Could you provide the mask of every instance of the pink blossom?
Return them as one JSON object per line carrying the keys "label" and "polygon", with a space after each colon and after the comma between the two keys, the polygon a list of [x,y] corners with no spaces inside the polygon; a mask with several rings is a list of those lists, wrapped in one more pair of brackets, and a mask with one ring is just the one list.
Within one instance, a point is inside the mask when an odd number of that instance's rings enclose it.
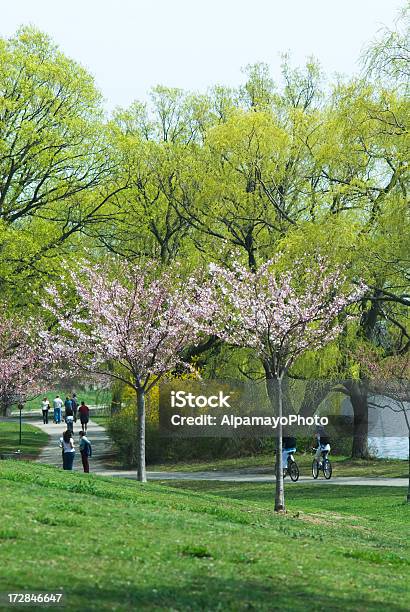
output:
{"label": "pink blossom", "polygon": [[[62,295],[53,286],[47,290],[51,300],[43,305],[57,318],[59,327],[57,336],[64,359],[79,368],[92,373],[99,373],[110,378],[118,378],[137,389],[148,389],[167,372],[182,364],[181,353],[186,346],[196,342],[203,330],[198,322],[202,315],[201,304],[194,299],[200,295],[200,289],[192,278],[184,283],[168,270],[155,274],[154,263],[148,263],[143,266],[132,266],[122,263],[117,265],[117,277],[105,266],[84,266],[79,273],[72,272],[70,276],[78,296],[77,305],[72,309],[65,305]],[[108,362],[114,362],[121,367],[112,369],[106,367]]]}
{"label": "pink blossom", "polygon": [[208,333],[214,333],[230,344],[254,349],[263,362],[270,364],[274,378],[282,376],[301,354],[307,350],[319,349],[338,335],[342,329],[339,316],[349,304],[360,299],[366,289],[363,285],[351,290],[342,269],[332,269],[323,258],[318,258],[317,265],[305,270],[300,262],[295,262],[293,269],[280,273],[274,271],[277,260],[268,261],[254,273],[236,262],[231,270],[214,264],[210,266],[213,296],[209,310],[214,313],[207,327]]}

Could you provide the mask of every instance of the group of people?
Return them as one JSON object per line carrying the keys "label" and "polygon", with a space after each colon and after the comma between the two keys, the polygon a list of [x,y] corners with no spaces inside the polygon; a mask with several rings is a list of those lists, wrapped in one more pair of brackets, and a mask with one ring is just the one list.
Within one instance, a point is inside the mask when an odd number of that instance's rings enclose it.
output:
{"label": "group of people", "polygon": [[[78,415],[81,423],[82,431],[86,433],[89,420],[89,408],[83,400],[79,406],[76,393],[73,393],[71,399],[68,395],[64,402],[58,394],[53,401],[53,423],[58,424],[62,423],[63,413],[63,406],[64,408],[64,420],[67,426],[67,429],[73,432],[74,424],[77,421]],[[44,397],[42,401],[42,409],[43,423],[48,425],[49,419],[49,412],[51,409],[50,403],[47,397]]]}
{"label": "group of people", "polygon": [[[67,428],[60,440],[59,445],[62,450],[63,468],[65,470],[72,470],[75,456],[75,446],[73,436],[73,432]],[[79,433],[79,447],[84,473],[89,473],[89,459],[92,455],[92,447],[90,441],[89,441],[85,432],[82,429]]]}
{"label": "group of people", "polygon": [[[89,459],[92,454],[92,449],[91,444],[87,437],[87,431],[89,420],[89,408],[83,400],[79,405],[76,394],[74,392],[71,397],[67,396],[64,402],[58,394],[53,401],[53,422],[60,425],[64,419],[67,429],[59,439],[59,445],[62,450],[63,470],[72,470],[75,456],[74,431],[74,424],[79,418],[81,425],[81,429],[79,432],[79,447],[83,468],[85,473],[89,473]],[[49,419],[49,413],[51,406],[47,396],[42,399],[42,409],[43,423],[48,425]]]}

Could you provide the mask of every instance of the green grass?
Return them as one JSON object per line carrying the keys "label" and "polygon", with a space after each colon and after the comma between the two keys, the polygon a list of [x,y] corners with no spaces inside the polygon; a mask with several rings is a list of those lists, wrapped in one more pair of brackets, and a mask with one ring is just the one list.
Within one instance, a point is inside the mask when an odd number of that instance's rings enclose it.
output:
{"label": "green grass", "polygon": [[[408,477],[408,463],[404,460],[375,459],[363,460],[353,460],[349,457],[330,455],[334,470],[335,476],[386,477]],[[211,461],[167,463],[150,465],[148,469],[156,471],[180,471],[189,472],[223,470],[242,469],[252,471],[264,470],[273,471],[274,456],[270,455],[256,455],[256,456],[217,460]],[[313,456],[309,454],[305,455],[297,454],[295,458],[303,475],[310,475]]]}
{"label": "green grass", "polygon": [[103,427],[106,427],[110,419],[110,415],[106,414],[108,415],[93,415],[91,416],[92,420]]}
{"label": "green grass", "polygon": [[34,458],[39,454],[42,449],[48,442],[48,435],[37,427],[23,423],[22,426],[22,445],[19,444],[19,423],[14,421],[0,422],[0,454],[16,452],[19,449],[24,456]]}
{"label": "green grass", "polygon": [[[88,405],[97,405],[105,406],[110,404],[112,395],[111,396],[111,391],[103,390],[99,390],[95,391],[92,390],[88,391],[76,391],[79,402],[84,401]],[[68,396],[71,398],[73,390],[64,389],[52,389],[25,403],[25,410],[37,410],[41,409],[41,404],[43,397],[47,397],[49,399],[51,407],[53,399],[58,395],[64,400]],[[15,412],[16,407],[12,408]]]}
{"label": "green grass", "polygon": [[292,612],[315,610],[338,611],[408,610],[410,605],[408,582],[410,566],[409,537],[409,506],[404,503],[405,489],[396,488],[353,487],[304,485],[287,487],[288,515],[275,515],[272,505],[273,486],[263,484],[197,482],[140,484],[134,481],[63,472],[48,466],[2,461],[0,471],[3,511],[0,529],[0,591],[65,591],[66,606],[74,610],[280,610]]}

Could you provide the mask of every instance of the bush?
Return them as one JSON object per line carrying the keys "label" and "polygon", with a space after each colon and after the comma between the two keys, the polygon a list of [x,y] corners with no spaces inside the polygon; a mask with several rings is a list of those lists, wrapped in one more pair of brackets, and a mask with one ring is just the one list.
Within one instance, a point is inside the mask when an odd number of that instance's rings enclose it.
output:
{"label": "bush", "polygon": [[136,464],[137,450],[136,415],[135,408],[130,405],[115,413],[107,422],[107,430],[111,438],[118,453],[121,463],[125,466],[130,467]]}
{"label": "bush", "polygon": [[[185,461],[208,460],[249,456],[265,453],[273,453],[275,448],[275,438],[198,438],[171,438],[160,436],[158,424],[150,418],[148,413],[146,431],[146,458],[148,464]],[[109,419],[107,427],[110,436],[118,452],[120,461],[124,466],[131,467],[136,465],[137,457],[136,410],[131,403]],[[332,436],[330,431],[332,443],[332,454],[338,454],[349,455],[351,450],[351,437],[344,437]],[[313,445],[313,437],[308,436],[297,438],[298,453],[310,453]]]}

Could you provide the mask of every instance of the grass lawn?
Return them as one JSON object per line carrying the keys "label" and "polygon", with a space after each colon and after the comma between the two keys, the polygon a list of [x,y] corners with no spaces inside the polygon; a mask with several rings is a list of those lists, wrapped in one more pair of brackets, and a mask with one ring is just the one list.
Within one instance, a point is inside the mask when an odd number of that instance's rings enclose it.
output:
{"label": "grass lawn", "polygon": [[92,421],[93,421],[102,426],[102,427],[106,427],[107,424],[110,419],[110,415],[93,415],[92,413],[91,417]]}
{"label": "grass lawn", "polygon": [[[103,390],[75,391],[79,402],[84,401],[87,405],[92,406],[98,405],[99,406],[107,406],[110,404],[112,395],[111,391]],[[53,399],[58,395],[64,400],[67,396],[71,397],[73,390],[71,389],[52,389],[25,403],[25,410],[37,410],[41,409],[41,402],[44,396],[49,399],[51,407]],[[12,409],[16,411],[16,408]]]}
{"label": "grass lawn", "polygon": [[140,484],[136,482],[59,471],[55,468],[21,462],[3,461],[0,465],[3,512],[0,530],[0,592],[65,590],[66,606],[73,610],[279,610],[293,612],[311,610],[404,611],[410,608],[409,579],[410,575],[409,526],[410,506],[404,503],[405,489],[304,485],[287,487],[288,515],[277,516],[272,509],[273,486],[263,484],[197,482]]}
{"label": "grass lawn", "polygon": [[[258,455],[256,456],[198,462],[181,462],[150,465],[148,469],[155,471],[180,471],[191,472],[221,470],[244,469],[251,471],[264,470],[273,472],[274,466],[274,455]],[[334,476],[361,476],[408,477],[408,462],[404,460],[377,459],[363,460],[353,460],[348,457],[330,455],[334,470]],[[297,453],[295,457],[302,475],[310,475],[313,456],[309,454],[303,455]]]}
{"label": "grass lawn", "polygon": [[37,427],[24,423],[22,425],[22,445],[19,444],[19,422],[8,421],[6,422],[0,422],[0,454],[13,452],[19,450],[27,457],[35,458],[39,454],[41,450],[48,442],[48,435]]}

